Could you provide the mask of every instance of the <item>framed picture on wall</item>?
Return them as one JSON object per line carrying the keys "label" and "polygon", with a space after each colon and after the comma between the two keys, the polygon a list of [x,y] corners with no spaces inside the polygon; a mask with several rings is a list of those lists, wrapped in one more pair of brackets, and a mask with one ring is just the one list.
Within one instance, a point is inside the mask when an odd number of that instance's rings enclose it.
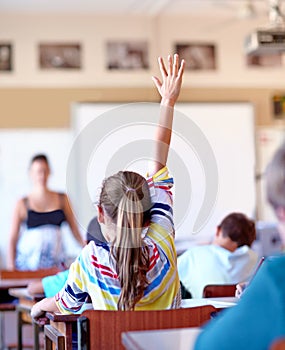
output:
{"label": "framed picture on wall", "polygon": [[148,44],[146,41],[110,41],[106,43],[106,65],[107,69],[112,70],[118,70],[145,69],[149,69]]}
{"label": "framed picture on wall", "polygon": [[38,45],[39,53],[39,67],[42,69],[81,69],[81,45],[78,43],[42,43]]}
{"label": "framed picture on wall", "polygon": [[267,54],[269,53],[263,54],[262,53],[256,54],[251,54],[246,56],[246,63],[248,67],[281,67],[283,58],[282,53],[278,52],[277,53],[273,53]]}
{"label": "framed picture on wall", "polygon": [[272,97],[273,115],[274,119],[284,119],[285,117],[285,94],[277,94],[279,95],[275,95]]}
{"label": "framed picture on wall", "polygon": [[12,45],[7,43],[1,43],[0,41],[0,71],[12,71]]}
{"label": "framed picture on wall", "polygon": [[179,54],[180,58],[185,59],[186,63],[185,69],[192,70],[215,70],[217,66],[216,61],[216,45],[209,43],[200,43],[193,42],[189,43],[179,43],[175,44],[175,52]]}

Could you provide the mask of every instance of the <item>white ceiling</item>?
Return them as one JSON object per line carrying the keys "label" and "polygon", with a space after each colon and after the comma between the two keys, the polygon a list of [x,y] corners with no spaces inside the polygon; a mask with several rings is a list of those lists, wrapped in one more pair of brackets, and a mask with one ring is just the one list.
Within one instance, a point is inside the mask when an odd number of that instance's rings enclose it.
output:
{"label": "white ceiling", "polygon": [[0,14],[5,12],[32,13],[77,13],[100,14],[113,14],[117,15],[128,14],[157,15],[162,14],[175,14],[184,13],[182,14],[198,13],[203,14],[203,12],[212,13],[218,11],[222,14],[228,14],[233,12],[242,14],[251,3],[257,11],[267,11],[268,0],[0,0]]}

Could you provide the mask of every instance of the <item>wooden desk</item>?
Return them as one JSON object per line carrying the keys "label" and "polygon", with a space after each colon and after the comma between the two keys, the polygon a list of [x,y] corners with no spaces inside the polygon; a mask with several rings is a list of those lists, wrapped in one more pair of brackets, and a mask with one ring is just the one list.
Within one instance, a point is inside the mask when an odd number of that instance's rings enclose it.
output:
{"label": "wooden desk", "polygon": [[0,272],[0,279],[5,280],[9,279],[20,280],[24,280],[37,279],[41,279],[44,277],[53,275],[59,272],[60,271],[57,267],[53,267],[53,268],[34,270],[5,270],[1,269]]}
{"label": "wooden desk", "polygon": [[43,269],[35,271],[3,270],[2,268],[0,271],[0,349],[4,348],[4,333],[5,335],[4,326],[3,313],[7,311],[14,311],[16,308],[13,302],[16,298],[10,295],[9,295],[8,291],[10,288],[25,287],[30,283],[43,277],[56,274],[60,270],[57,268],[51,268],[49,269]]}
{"label": "wooden desk", "polygon": [[33,294],[33,295],[29,293],[27,288],[9,288],[8,290],[10,295],[18,299],[19,299],[19,304],[20,302],[23,303],[25,305],[33,306],[35,303],[39,301],[45,297],[45,295],[41,293],[39,294]]}
{"label": "wooden desk", "polygon": [[144,331],[128,332],[122,333],[122,343],[127,350],[174,350],[190,350],[194,348],[195,341],[201,329],[199,328],[183,328],[179,329],[159,330],[148,331]]}
{"label": "wooden desk", "polygon": [[55,344],[57,350],[72,350],[72,334],[75,333],[77,334],[77,320],[80,316],[80,314],[63,315],[63,314],[47,312],[46,317],[50,320],[50,324],[44,326],[45,346],[45,350],[52,350],[52,344]]}
{"label": "wooden desk", "polygon": [[6,303],[14,300],[15,298],[16,297],[12,297],[9,293],[9,289],[12,288],[22,288],[27,287],[27,285],[31,282],[36,280],[34,279],[24,280],[6,279],[4,280],[0,279],[0,303]]}
{"label": "wooden desk", "polygon": [[[45,350],[52,350],[52,344],[54,344],[58,350],[72,350],[72,333],[76,331],[76,322],[80,315],[76,314],[70,315],[64,315],[57,313],[53,313],[47,312],[46,316],[50,321],[50,325],[45,325],[44,329],[45,337]],[[221,309],[235,305],[238,299],[234,298],[205,298],[201,299],[188,299],[182,301],[182,307],[193,307],[205,305],[212,305],[217,308]],[[170,349],[176,349],[175,346]],[[133,350],[136,348],[128,348]],[[158,346],[159,350],[161,348]]]}
{"label": "wooden desk", "polygon": [[33,321],[30,315],[31,309],[34,304],[45,297],[43,294],[32,295],[28,293],[27,288],[9,288],[9,294],[14,297],[19,299],[18,305],[16,303],[17,321],[18,344],[17,349],[19,350],[23,350],[23,343],[22,328],[24,324],[31,324],[33,327],[34,341],[34,349],[37,350],[39,349],[39,332],[43,327]]}
{"label": "wooden desk", "polygon": [[29,282],[33,281],[34,279],[23,280],[9,279],[0,279],[0,349],[6,348],[5,347],[5,342],[4,338],[5,332],[4,323],[5,325],[4,318],[4,312],[8,312],[15,311],[16,309],[16,298],[10,295],[9,293],[9,289],[12,288],[21,287],[25,287],[27,286]]}
{"label": "wooden desk", "polygon": [[24,280],[8,279],[0,279],[0,290],[8,290],[9,288],[26,287],[31,281],[35,281],[35,279]]}

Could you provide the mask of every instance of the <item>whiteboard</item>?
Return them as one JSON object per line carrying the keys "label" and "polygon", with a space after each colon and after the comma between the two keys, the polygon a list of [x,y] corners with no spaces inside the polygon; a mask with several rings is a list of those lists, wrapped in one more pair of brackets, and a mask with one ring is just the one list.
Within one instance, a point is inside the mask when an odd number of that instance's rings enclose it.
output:
{"label": "whiteboard", "polygon": [[[1,234],[0,252],[1,262],[1,267],[6,267],[6,254],[8,246],[8,241],[11,224],[11,219],[13,210],[18,199],[26,195],[30,190],[30,182],[28,174],[28,170],[31,158],[38,153],[45,153],[49,158],[51,169],[51,175],[49,180],[49,186],[52,190],[65,192],[66,184],[66,165],[70,150],[72,138],[70,129],[2,129],[0,132],[0,209]],[[68,255],[73,256],[79,254],[80,249],[70,233],[68,227],[64,227],[63,232],[63,236]]]}
{"label": "whiteboard", "polygon": [[[174,129],[169,157],[168,166],[175,180],[174,193],[174,209],[177,244],[181,241],[196,242],[205,242],[211,240],[218,225],[224,216],[234,211],[242,212],[251,217],[255,217],[256,207],[254,113],[254,109],[251,103],[181,103],[176,105],[173,129]],[[74,138],[69,167],[70,178],[67,188],[71,197],[77,197],[76,216],[84,227],[96,211],[95,206],[103,179],[117,171],[125,169],[146,173],[148,160],[152,157],[151,152],[156,123],[158,119],[159,105],[150,103],[138,103],[122,105],[112,103],[108,104],[96,103],[77,103],[73,105],[72,124]]]}

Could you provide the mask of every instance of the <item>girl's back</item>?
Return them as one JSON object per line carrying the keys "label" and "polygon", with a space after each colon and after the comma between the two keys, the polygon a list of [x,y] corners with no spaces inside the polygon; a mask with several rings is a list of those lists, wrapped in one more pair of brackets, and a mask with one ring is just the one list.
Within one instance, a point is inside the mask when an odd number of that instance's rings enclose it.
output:
{"label": "girl's back", "polygon": [[[134,309],[167,309],[179,306],[180,302],[179,293],[179,279],[176,266],[176,253],[174,243],[174,235],[172,201],[172,196],[169,190],[172,186],[173,181],[168,175],[167,168],[163,168],[159,173],[148,180],[152,190],[150,191],[151,195],[152,206],[150,212],[150,223],[148,227],[143,230],[143,246],[139,249],[147,249],[148,253],[149,262],[146,276],[147,284],[142,297],[136,305]],[[116,261],[115,257],[111,254],[111,246],[108,244],[97,244],[90,242],[70,268],[70,274],[67,287],[57,295],[58,305],[63,313],[73,310],[79,310],[84,302],[88,294],[90,295],[94,309],[103,309],[114,310],[118,309],[118,302],[121,291],[121,285],[117,272]],[[79,289],[81,294],[81,302],[74,303],[74,296]]]}

